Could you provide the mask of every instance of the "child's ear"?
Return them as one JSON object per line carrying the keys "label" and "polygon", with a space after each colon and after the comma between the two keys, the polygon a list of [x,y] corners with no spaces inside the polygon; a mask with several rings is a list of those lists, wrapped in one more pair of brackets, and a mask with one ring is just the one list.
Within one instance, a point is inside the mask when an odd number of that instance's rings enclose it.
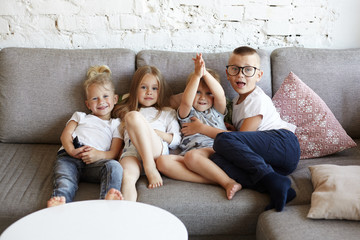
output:
{"label": "child's ear", "polygon": [[229,80],[229,76],[227,68],[225,71],[226,71],[227,80]]}
{"label": "child's ear", "polygon": [[259,70],[257,74],[258,75],[257,82],[259,82],[260,81],[262,77],[264,72],[260,69]]}
{"label": "child's ear", "polygon": [[119,97],[117,94],[114,94],[114,102],[117,103],[118,103]]}
{"label": "child's ear", "polygon": [[89,109],[90,109],[89,104],[87,100],[85,100],[86,107]]}

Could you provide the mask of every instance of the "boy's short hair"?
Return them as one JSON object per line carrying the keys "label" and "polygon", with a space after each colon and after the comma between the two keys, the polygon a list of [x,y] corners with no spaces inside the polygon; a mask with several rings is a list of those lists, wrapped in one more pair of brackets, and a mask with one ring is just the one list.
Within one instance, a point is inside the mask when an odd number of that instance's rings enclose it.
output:
{"label": "boy's short hair", "polygon": [[239,47],[233,50],[233,53],[239,55],[249,55],[256,54],[258,55],[257,51],[254,49],[250,47],[246,46],[243,46]]}
{"label": "boy's short hair", "polygon": [[255,55],[257,57],[259,65],[258,67],[260,67],[261,63],[261,59],[259,54],[258,53],[256,49],[246,46],[243,46],[236,48],[233,50],[233,54],[238,55],[244,56],[251,55]]}
{"label": "boy's short hair", "polygon": [[[208,68],[206,68],[207,72],[209,72],[220,84],[221,82],[220,76],[215,70]],[[187,85],[194,73],[193,71],[191,74],[190,73],[187,79],[186,84]],[[200,81],[204,82],[203,78],[201,78]]]}

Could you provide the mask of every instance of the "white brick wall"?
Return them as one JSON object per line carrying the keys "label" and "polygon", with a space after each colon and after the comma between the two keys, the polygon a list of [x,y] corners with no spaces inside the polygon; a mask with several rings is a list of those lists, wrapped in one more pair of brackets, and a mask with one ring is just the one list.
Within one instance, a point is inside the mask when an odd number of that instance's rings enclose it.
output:
{"label": "white brick wall", "polygon": [[[334,24],[341,14],[334,5],[335,0],[160,0],[26,0],[0,0],[0,49],[6,47],[48,47],[72,49],[77,48],[104,48],[123,47],[139,51],[143,49],[154,49],[184,51],[197,51],[208,52],[229,51],[240,45],[250,45],[255,47],[272,49],[278,47],[295,46],[331,48],[334,44],[333,39],[335,35]],[[346,0],[355,2],[359,0]],[[329,2],[334,3],[330,7]]]}

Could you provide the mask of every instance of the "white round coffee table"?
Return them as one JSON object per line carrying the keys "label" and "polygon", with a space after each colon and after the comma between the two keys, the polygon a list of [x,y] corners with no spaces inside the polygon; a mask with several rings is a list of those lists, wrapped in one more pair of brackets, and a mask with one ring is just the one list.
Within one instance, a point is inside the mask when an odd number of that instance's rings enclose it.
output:
{"label": "white round coffee table", "polygon": [[43,209],[28,215],[14,223],[4,231],[0,238],[2,240],[36,239],[37,240],[47,239],[56,240],[80,239],[89,240],[110,240],[114,239],[131,240],[143,239],[170,240],[187,240],[188,236],[187,231],[183,223],[174,215],[160,208],[146,204],[136,202],[109,200],[94,200],[90,201],[82,201],[70,203],[60,206]]}

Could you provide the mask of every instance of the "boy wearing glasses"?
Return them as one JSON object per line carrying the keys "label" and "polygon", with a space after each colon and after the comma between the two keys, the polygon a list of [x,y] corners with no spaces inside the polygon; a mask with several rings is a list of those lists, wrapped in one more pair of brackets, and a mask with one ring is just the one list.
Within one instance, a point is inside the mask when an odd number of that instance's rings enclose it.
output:
{"label": "boy wearing glasses", "polygon": [[[260,68],[260,58],[256,50],[249,47],[239,47],[234,50],[230,57],[226,71],[227,78],[233,88],[239,95],[233,99],[233,106],[232,121],[236,131],[229,132],[219,131],[214,141],[213,149],[215,153],[210,156],[212,163],[204,152],[194,150],[185,155],[185,162],[188,168],[211,181],[218,183],[226,189],[227,196],[230,200],[242,187],[270,193],[271,202],[265,209],[274,208],[278,211],[282,211],[286,203],[295,198],[296,192],[291,187],[291,182],[287,175],[295,170],[300,158],[300,149],[298,140],[294,133],[296,126],[282,120],[271,100],[257,84],[261,79],[263,72]],[[211,165],[215,163],[222,171]],[[238,184],[230,183],[235,180]]]}

